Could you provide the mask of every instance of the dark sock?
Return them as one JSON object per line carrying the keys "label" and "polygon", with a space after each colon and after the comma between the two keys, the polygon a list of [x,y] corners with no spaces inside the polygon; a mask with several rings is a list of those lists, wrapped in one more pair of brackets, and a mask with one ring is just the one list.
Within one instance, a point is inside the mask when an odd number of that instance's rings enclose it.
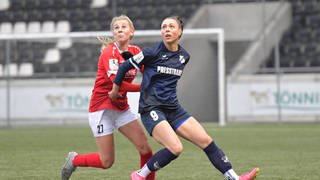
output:
{"label": "dark sock", "polygon": [[162,168],[168,164],[173,160],[179,157],[169,151],[169,150],[165,148],[160,150],[156,153],[155,153],[147,163],[148,168],[152,171],[155,171]]}
{"label": "dark sock", "polygon": [[223,174],[229,170],[230,169],[232,169],[232,166],[227,157],[219,147],[212,141],[205,149],[203,149],[204,151],[207,155],[212,164]]}

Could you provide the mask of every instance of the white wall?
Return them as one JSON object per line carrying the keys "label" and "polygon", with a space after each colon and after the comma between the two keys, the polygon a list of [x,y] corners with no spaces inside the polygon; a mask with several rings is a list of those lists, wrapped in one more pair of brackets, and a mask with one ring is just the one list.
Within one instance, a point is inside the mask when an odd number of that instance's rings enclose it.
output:
{"label": "white wall", "polygon": [[[62,79],[58,80],[13,80],[10,84],[10,120],[11,125],[45,124],[87,124],[87,119],[89,103],[90,98],[93,85],[94,79]],[[1,81],[0,86],[0,97],[1,101],[0,108],[0,126],[6,125],[7,121],[7,114],[8,110],[7,105],[7,90],[5,81]],[[129,102],[132,108],[137,112],[139,93],[129,93]]]}
{"label": "white wall", "polygon": [[320,121],[320,84],[318,83],[320,76],[316,74],[309,74],[303,75],[291,75],[281,76],[280,84],[279,86],[275,75],[268,75],[240,76],[237,82],[233,82],[229,80],[227,87],[228,118],[229,122],[241,122],[245,121],[262,122],[275,122],[282,121],[289,122]]}

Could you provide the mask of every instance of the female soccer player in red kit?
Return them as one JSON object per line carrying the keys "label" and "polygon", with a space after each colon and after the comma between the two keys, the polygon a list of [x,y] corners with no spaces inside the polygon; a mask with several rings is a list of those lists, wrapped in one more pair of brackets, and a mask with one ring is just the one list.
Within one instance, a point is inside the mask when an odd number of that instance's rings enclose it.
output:
{"label": "female soccer player in red kit", "polygon": [[[137,54],[141,51],[137,46],[129,44],[134,35],[134,27],[132,22],[126,15],[121,15],[113,18],[111,23],[110,28],[113,33],[113,40],[103,41],[102,53],[99,58],[98,65],[98,69],[95,83],[90,102],[89,113],[89,123],[97,144],[98,152],[83,154],[79,154],[75,152],[69,152],[64,165],[61,171],[61,180],[68,180],[77,167],[92,167],[104,169],[110,168],[113,164],[114,160],[114,138],[113,134],[115,127],[134,144],[140,155],[140,168],[149,160],[152,155],[152,151],[142,127],[137,119],[137,116],[131,110],[128,103],[126,92],[136,92],[140,91],[140,85],[136,84],[131,84],[137,74],[137,70],[133,69],[128,72],[122,85],[117,99],[113,100],[108,96],[108,92],[112,90],[113,81],[119,65],[125,61],[128,57],[124,57]],[[155,174],[151,174],[148,178],[148,180],[155,180]]]}

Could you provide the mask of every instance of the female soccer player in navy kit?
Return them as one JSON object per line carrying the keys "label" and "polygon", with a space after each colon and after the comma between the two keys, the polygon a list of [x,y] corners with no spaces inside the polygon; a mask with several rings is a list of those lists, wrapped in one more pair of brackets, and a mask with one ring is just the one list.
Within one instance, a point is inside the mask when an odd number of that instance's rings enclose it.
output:
{"label": "female soccer player in navy kit", "polygon": [[176,89],[177,83],[181,76],[184,68],[188,62],[190,57],[184,48],[179,45],[179,40],[183,31],[183,23],[177,15],[163,19],[161,26],[162,41],[151,48],[144,49],[138,54],[134,56],[121,65],[119,67],[112,90],[109,94],[111,98],[116,99],[124,77],[126,72],[133,68],[140,68],[144,66],[143,78],[140,91],[139,110],[143,124],[151,136],[159,143],[165,147],[155,153],[149,161],[139,170],[132,173],[131,180],[144,180],[149,174],[162,168],[178,157],[183,150],[183,145],[177,136],[180,136],[200,147],[206,154],[213,165],[229,180],[251,180],[255,178],[259,170],[258,168],[254,168],[251,172],[238,176],[232,168],[232,166],[223,152],[215,143],[196,119],[188,114],[178,102]]}
{"label": "female soccer player in navy kit", "polygon": [[[135,114],[131,110],[129,107],[126,94],[128,90],[134,92],[140,91],[140,85],[135,84],[131,84],[137,74],[137,70],[135,69],[130,70],[126,75],[120,90],[121,97],[118,97],[115,101],[108,97],[108,93],[112,88],[113,81],[119,65],[125,61],[123,52],[135,55],[141,51],[139,47],[129,44],[134,34],[134,27],[132,22],[126,15],[122,15],[113,18],[110,28],[113,33],[113,40],[103,42],[102,52],[99,59],[98,66],[98,70],[95,83],[90,102],[89,113],[89,123],[97,144],[98,152],[83,154],[79,154],[75,152],[70,152],[67,157],[66,162],[61,171],[61,176],[62,180],[68,180],[77,167],[92,167],[106,169],[111,167],[114,161],[114,135],[113,137],[114,128],[116,128],[134,144],[140,154],[140,167],[142,167],[152,155],[152,150],[147,140],[147,137]],[[153,173],[148,176],[147,180],[155,180],[155,174]]]}

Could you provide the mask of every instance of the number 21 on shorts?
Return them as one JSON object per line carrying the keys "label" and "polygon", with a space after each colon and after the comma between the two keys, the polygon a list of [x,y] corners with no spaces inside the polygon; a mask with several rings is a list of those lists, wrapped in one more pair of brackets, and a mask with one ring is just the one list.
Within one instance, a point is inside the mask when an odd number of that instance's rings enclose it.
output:
{"label": "number 21 on shorts", "polygon": [[98,134],[103,133],[103,124],[97,126],[97,132],[100,133]]}

